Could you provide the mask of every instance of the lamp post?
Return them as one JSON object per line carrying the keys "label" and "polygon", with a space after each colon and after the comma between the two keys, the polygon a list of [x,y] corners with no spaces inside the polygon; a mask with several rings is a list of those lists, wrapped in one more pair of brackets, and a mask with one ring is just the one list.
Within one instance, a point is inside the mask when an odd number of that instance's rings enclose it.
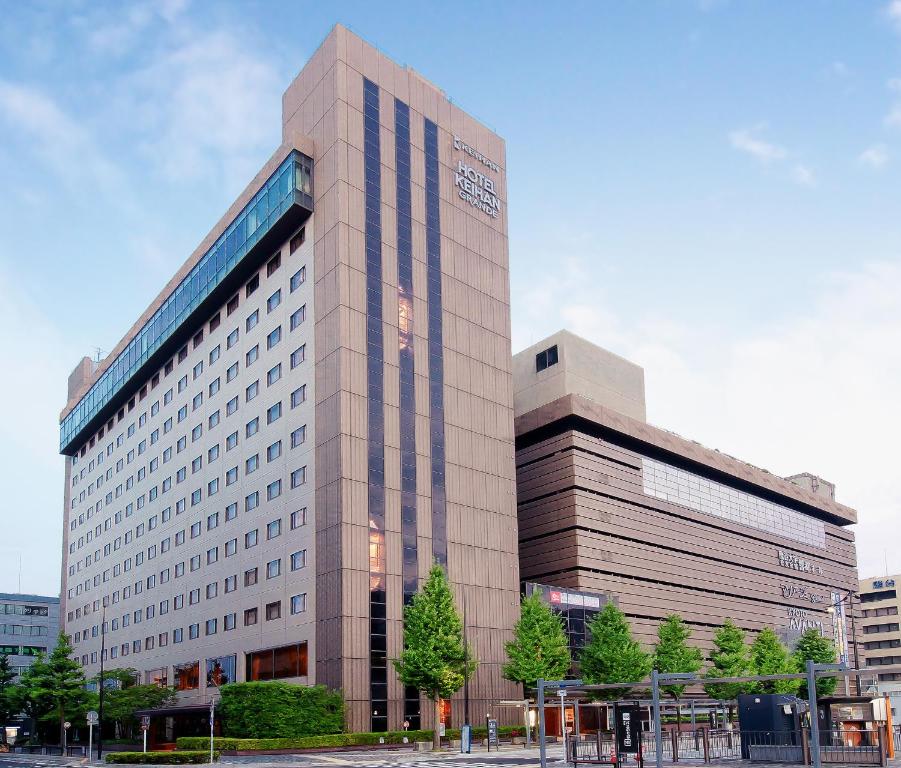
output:
{"label": "lamp post", "polygon": [[[852,590],[847,590],[847,594],[835,603],[845,606],[846,602],[850,610],[851,622],[852,640],[855,670],[858,670],[855,675],[855,680],[856,696],[862,696],[861,681],[859,671],[860,667],[858,651],[858,642],[856,632],[856,622],[854,604],[854,597],[856,593]],[[836,610],[835,604],[826,609],[828,613],[835,615]]]}
{"label": "lamp post", "polygon": [[105,606],[103,604],[101,626],[101,644],[100,661],[99,700],[97,754],[98,763],[102,758],[102,726],[104,706],[104,692],[105,688],[104,671],[105,649]]}

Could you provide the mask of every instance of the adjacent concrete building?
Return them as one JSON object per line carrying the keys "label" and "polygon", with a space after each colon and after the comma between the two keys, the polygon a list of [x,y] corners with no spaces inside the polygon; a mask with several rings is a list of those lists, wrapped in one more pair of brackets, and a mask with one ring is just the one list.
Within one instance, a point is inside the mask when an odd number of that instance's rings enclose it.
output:
{"label": "adjacent concrete building", "polygon": [[0,655],[7,656],[13,672],[18,675],[33,663],[36,657],[50,653],[56,645],[57,635],[60,629],[59,597],[14,593],[0,593]]}
{"label": "adjacent concrete building", "polygon": [[901,665],[901,628],[899,587],[901,587],[901,575],[865,578],[859,581],[859,631],[862,636],[859,648],[860,665],[872,671],[865,677],[867,684],[874,686],[880,694],[888,695],[892,701],[893,717],[897,718],[901,712],[901,672],[895,671],[882,672],[880,668]]}
{"label": "adjacent concrete building", "polygon": [[[106,653],[106,667],[135,666],[148,680],[175,684],[185,705],[205,702],[210,686],[229,680],[285,679],[342,689],[348,702],[348,727],[356,731],[432,725],[417,693],[401,687],[389,662],[402,648],[402,609],[434,561],[446,566],[460,604],[466,596],[470,643],[481,664],[470,688],[474,713],[517,691],[500,676],[504,644],[519,611],[504,140],[454,105],[441,90],[338,25],[283,95],[283,143],[106,359],[81,362],[70,377],[68,402],[61,415],[60,451],[66,456],[63,621],[90,676]],[[447,722],[461,723],[463,709],[454,701],[446,706]]]}
{"label": "adjacent concrete building", "polygon": [[806,628],[815,627],[836,638],[840,654],[847,655],[849,631],[842,601],[857,585],[854,537],[848,526],[856,521],[855,511],[834,501],[833,486],[809,474],[786,479],[646,423],[643,369],[564,330],[514,356],[514,395],[519,526],[520,573],[528,591],[539,589],[566,617],[573,646],[584,643],[584,622],[608,600],[615,600],[630,618],[637,637],[646,645],[653,645],[658,622],[675,611],[689,623],[697,643],[709,648],[713,633],[727,616],[751,633],[772,625],[789,644]]}

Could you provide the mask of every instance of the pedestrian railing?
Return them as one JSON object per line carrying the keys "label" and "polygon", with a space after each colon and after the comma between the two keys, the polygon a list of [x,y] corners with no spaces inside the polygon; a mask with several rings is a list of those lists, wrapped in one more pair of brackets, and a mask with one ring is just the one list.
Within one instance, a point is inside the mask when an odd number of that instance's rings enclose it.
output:
{"label": "pedestrian railing", "polygon": [[[665,728],[662,733],[662,758],[664,762],[718,762],[741,759],[757,762],[811,765],[811,746],[807,729],[779,732],[700,729],[689,731]],[[823,764],[871,765],[886,766],[886,735],[883,730],[861,730],[833,731],[821,732],[820,757]],[[600,732],[568,736],[566,744],[567,760],[575,764],[617,763],[615,742],[612,732]],[[656,741],[653,732],[642,732],[642,753],[645,763],[656,760]]]}

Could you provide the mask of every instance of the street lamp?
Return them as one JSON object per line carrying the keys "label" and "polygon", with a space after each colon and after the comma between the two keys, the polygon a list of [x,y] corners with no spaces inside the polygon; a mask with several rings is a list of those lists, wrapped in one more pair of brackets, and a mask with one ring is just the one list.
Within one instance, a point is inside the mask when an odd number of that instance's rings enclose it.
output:
{"label": "street lamp", "polygon": [[847,590],[847,594],[825,610],[833,616],[836,612],[836,604],[841,605],[848,604],[850,611],[853,649],[854,657],[854,665],[857,672],[855,675],[855,684],[857,696],[861,696],[861,681],[859,671],[860,668],[858,650],[858,642],[856,632],[856,625],[854,605],[854,596],[857,594],[852,590]]}

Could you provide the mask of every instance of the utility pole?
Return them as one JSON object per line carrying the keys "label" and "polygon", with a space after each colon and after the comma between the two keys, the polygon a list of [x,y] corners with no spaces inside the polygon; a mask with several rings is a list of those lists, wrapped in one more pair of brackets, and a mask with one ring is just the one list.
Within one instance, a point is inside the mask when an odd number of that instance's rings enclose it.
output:
{"label": "utility pole", "polygon": [[854,655],[854,666],[857,671],[855,675],[856,689],[857,696],[861,696],[861,680],[859,672],[860,666],[858,651],[858,641],[856,631],[856,626],[854,602],[854,597],[855,593],[850,589],[848,595],[851,617],[852,636]]}
{"label": "utility pole", "polygon": [[467,612],[466,587],[463,584],[463,630],[464,652],[464,725],[469,726],[470,724],[469,671],[469,654],[468,645]]}

